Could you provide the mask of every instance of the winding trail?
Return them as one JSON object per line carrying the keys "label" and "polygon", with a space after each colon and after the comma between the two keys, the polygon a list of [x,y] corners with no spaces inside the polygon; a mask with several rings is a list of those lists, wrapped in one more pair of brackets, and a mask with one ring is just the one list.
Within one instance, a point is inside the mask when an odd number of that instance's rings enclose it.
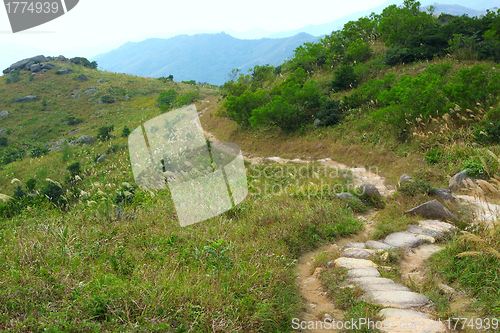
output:
{"label": "winding trail", "polygon": [[[366,301],[381,305],[385,308],[378,313],[388,321],[396,324],[396,328],[382,328],[381,332],[399,333],[428,332],[426,333],[452,332],[434,318],[431,314],[436,312],[432,303],[426,296],[411,291],[408,285],[419,285],[424,278],[423,263],[434,253],[441,250],[443,246],[434,244],[436,237],[442,237],[447,231],[457,230],[454,226],[443,222],[431,220],[419,221],[419,225],[410,225],[408,231],[391,234],[381,241],[368,240],[369,235],[375,224],[373,217],[378,213],[374,211],[367,214],[359,215],[358,219],[365,224],[365,230],[358,234],[321,247],[300,257],[297,263],[297,276],[296,283],[305,301],[306,307],[301,320],[307,322],[315,322],[329,320],[342,321],[344,314],[327,297],[318,277],[321,267],[314,267],[313,262],[318,255],[324,252],[342,252],[336,261],[328,263],[347,268],[350,278],[346,280],[346,285],[357,285],[366,293],[361,297]],[[369,183],[375,186],[383,198],[393,194],[394,190],[386,187],[384,178],[379,175],[377,170],[368,170],[362,167],[353,168],[327,158],[316,160],[288,159],[277,157],[260,157],[242,152],[244,159],[252,164],[277,163],[281,164],[296,163],[320,163],[326,167],[351,172],[354,186],[364,183]],[[406,256],[400,264],[402,279],[406,285],[396,284],[392,280],[381,278],[377,266],[370,259],[375,252],[398,247],[406,248]],[[478,214],[478,220],[488,221],[495,220],[497,214],[500,210],[500,206],[481,202],[474,198],[462,195],[457,197],[462,201],[468,202],[479,208],[483,214]],[[305,331],[319,333],[336,331],[331,329],[316,329]],[[213,142],[218,142],[215,136],[204,130],[206,136]],[[425,325],[419,328],[415,327],[401,328],[400,324],[413,325]]]}

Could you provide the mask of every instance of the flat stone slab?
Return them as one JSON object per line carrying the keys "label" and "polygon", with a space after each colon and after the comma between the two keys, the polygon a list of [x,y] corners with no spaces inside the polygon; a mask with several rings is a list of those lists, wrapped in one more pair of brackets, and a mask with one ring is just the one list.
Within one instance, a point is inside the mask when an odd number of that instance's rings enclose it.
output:
{"label": "flat stone slab", "polygon": [[386,325],[381,329],[382,332],[387,333],[406,333],[410,332],[427,333],[435,333],[446,332],[445,325],[441,322],[432,319],[430,315],[420,312],[412,310],[407,310],[391,308],[385,308],[378,312],[378,316],[385,318]]}
{"label": "flat stone slab", "polygon": [[408,231],[415,234],[420,235],[430,236],[433,237],[437,237],[441,236],[444,232],[439,231],[434,229],[422,227],[415,225],[408,225]]}
{"label": "flat stone slab", "polygon": [[414,292],[408,291],[370,291],[361,296],[361,299],[365,301],[375,303],[385,307],[392,307],[400,309],[404,309],[414,307],[422,306],[426,305],[429,301],[428,297],[424,295],[418,294]]}
{"label": "flat stone slab", "polygon": [[341,254],[340,253],[340,257],[353,258],[364,259],[368,259],[372,257],[374,252],[374,251],[367,250],[363,249],[348,249]]}
{"label": "flat stone slab", "polygon": [[435,220],[423,220],[418,222],[420,227],[429,229],[433,229],[438,231],[447,232],[452,231],[457,229],[455,226],[449,223]]}
{"label": "flat stone slab", "polygon": [[415,236],[415,234],[408,232],[397,232],[389,235],[385,238],[384,243],[394,247],[400,247],[411,248],[416,247],[424,243],[423,242],[423,241]]}
{"label": "flat stone slab", "polygon": [[392,280],[387,278],[375,277],[362,277],[358,278],[354,278],[346,279],[345,281],[349,283],[364,284],[368,285],[369,284],[394,284],[396,283]]}
{"label": "flat stone slab", "polygon": [[340,250],[351,249],[365,249],[365,243],[355,242],[349,242],[340,248]]}
{"label": "flat stone slab", "polygon": [[348,258],[340,257],[342,258],[339,258],[334,261],[335,265],[339,267],[343,267],[349,269],[364,268],[371,267],[375,267],[376,269],[377,265],[376,264],[369,260],[362,259]]}
{"label": "flat stone slab", "polygon": [[387,244],[377,241],[370,240],[366,242],[365,243],[366,247],[369,248],[379,250],[385,250],[392,249],[393,247]]}
{"label": "flat stone slab", "polygon": [[417,235],[416,237],[421,239],[424,243],[428,243],[433,244],[436,242],[435,238],[431,236],[421,235]]}
{"label": "flat stone slab", "polygon": [[407,286],[400,284],[395,284],[397,283],[392,284],[388,283],[377,283],[375,284],[360,284],[360,288],[364,291],[366,292],[377,291],[411,291]]}
{"label": "flat stone slab", "polygon": [[353,269],[348,271],[348,275],[350,278],[369,277],[380,277],[380,274],[378,270],[374,267],[368,267],[366,268],[361,268]]}

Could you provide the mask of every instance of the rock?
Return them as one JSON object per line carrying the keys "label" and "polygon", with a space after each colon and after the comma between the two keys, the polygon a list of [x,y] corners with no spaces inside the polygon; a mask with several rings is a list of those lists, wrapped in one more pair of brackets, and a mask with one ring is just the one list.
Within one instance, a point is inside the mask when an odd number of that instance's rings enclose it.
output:
{"label": "rock", "polygon": [[126,96],[125,94],[124,101],[128,101],[130,98],[127,94]]}
{"label": "rock", "polygon": [[376,292],[374,291],[380,292],[401,291],[411,291],[409,288],[401,284],[397,284],[395,283],[391,284],[385,283],[376,283],[374,284],[364,284],[360,285],[360,289],[361,289],[366,292]]}
{"label": "rock", "polygon": [[455,200],[455,196],[454,198],[452,191],[450,189],[436,188],[434,194],[436,196],[442,200],[451,200],[449,201]]}
{"label": "rock", "polygon": [[53,69],[56,65],[51,63],[46,63],[44,64],[40,67],[44,70],[49,70]]}
{"label": "rock", "polygon": [[84,92],[84,93],[88,95],[94,94],[97,93],[98,90],[96,89],[89,89]]}
{"label": "rock", "polygon": [[57,61],[68,61],[68,59],[62,55],[60,55],[57,57]]}
{"label": "rock", "polygon": [[319,127],[321,123],[322,122],[318,119],[315,119],[314,121],[314,125],[315,127]]}
{"label": "rock", "polygon": [[370,240],[366,242],[365,243],[366,247],[378,250],[385,250],[392,249],[393,247],[387,244],[377,241]]}
{"label": "rock", "polygon": [[63,149],[59,146],[49,149],[49,153],[55,152],[60,150]]}
{"label": "rock", "polygon": [[72,73],[74,72],[73,69],[62,69],[64,70],[59,70],[55,73],[61,75]]}
{"label": "rock", "polygon": [[440,202],[436,200],[431,201],[427,202],[416,207],[410,210],[405,212],[405,214],[412,215],[417,215],[425,218],[441,220],[445,220],[449,219],[454,220],[458,220],[457,216],[452,213],[444,206]]}
{"label": "rock", "polygon": [[411,248],[416,247],[424,243],[423,242],[423,241],[415,236],[415,234],[408,232],[397,232],[389,235],[385,238],[384,243],[394,247],[400,247]]}
{"label": "rock", "polygon": [[411,176],[410,176],[406,174],[402,174],[399,179],[398,185],[401,186],[401,184],[403,184],[411,181],[412,180]]}
{"label": "rock", "polygon": [[25,70],[30,71],[32,65],[36,63],[33,61],[29,61],[24,67]]}
{"label": "rock", "polygon": [[79,89],[75,89],[72,93],[73,94],[75,94],[79,92]]}
{"label": "rock", "polygon": [[38,72],[42,69],[40,65],[38,64],[34,64],[30,66],[30,71],[34,73]]}
{"label": "rock", "polygon": [[344,192],[336,194],[339,199],[346,200],[350,200],[361,204],[362,202],[360,199],[350,193]]}
{"label": "rock", "polygon": [[39,55],[37,56],[21,60],[11,65],[6,69],[3,71],[3,75],[4,74],[10,73],[11,70],[15,70],[24,68],[29,62],[33,61],[33,63],[38,62],[44,62],[47,60],[46,59],[43,55]]}
{"label": "rock", "polygon": [[66,135],[68,136],[72,136],[78,132],[79,130],[80,129],[75,129],[73,130]]}
{"label": "rock", "polygon": [[269,162],[273,162],[278,163],[282,161],[283,160],[279,157],[267,157],[269,158],[265,158],[265,161]]}
{"label": "rock", "polygon": [[0,130],[0,135],[2,135],[6,133],[7,129],[5,128]]}
{"label": "rock", "polygon": [[366,247],[364,243],[356,242],[349,242],[340,248],[341,251],[348,249],[364,249]]}
{"label": "rock", "polygon": [[103,155],[102,155],[98,158],[96,162],[99,163],[103,162],[103,161],[109,156],[105,154]]}
{"label": "rock", "polygon": [[36,101],[37,100],[37,96],[28,95],[28,96],[21,97],[14,99],[14,102],[19,103],[23,102],[27,102]]}
{"label": "rock", "polygon": [[378,270],[374,267],[368,267],[366,268],[362,268],[352,269],[348,271],[348,275],[350,278],[369,277],[380,277],[380,274]]}
{"label": "rock", "polygon": [[363,195],[365,195],[371,197],[381,197],[381,196],[377,188],[373,185],[369,183],[364,183],[360,185],[355,188]]}
{"label": "rock", "polygon": [[75,95],[71,95],[71,98],[74,99],[77,97]]}
{"label": "rock", "polygon": [[408,308],[422,306],[426,305],[429,301],[428,297],[414,292],[408,291],[370,291],[361,297],[362,300],[369,302],[375,303],[385,307],[390,307],[403,309]]}
{"label": "rock", "polygon": [[378,316],[385,318],[384,322],[385,324],[383,328],[381,328],[381,332],[386,333],[405,333],[410,332],[433,333],[447,332],[446,328],[446,324],[434,319],[433,321],[430,315],[420,312],[412,310],[406,310],[390,308],[385,308],[378,312]]}
{"label": "rock", "polygon": [[461,187],[465,187],[466,185],[465,180],[474,182],[474,179],[468,176],[467,173],[471,169],[464,169],[458,173],[453,176],[449,181],[449,189],[453,191],[458,191]]}
{"label": "rock", "polygon": [[83,135],[78,139],[70,142],[68,145],[71,146],[79,145],[84,144],[90,144],[94,142],[95,140],[95,138],[85,135]]}
{"label": "rock", "polygon": [[102,79],[97,80],[98,83],[102,83],[105,81]]}
{"label": "rock", "polygon": [[88,79],[85,75],[81,74],[79,75],[74,79],[81,81],[87,81]]}
{"label": "rock", "polygon": [[369,260],[362,259],[346,258],[339,258],[334,261],[335,265],[339,267],[343,267],[349,269],[363,268],[370,267],[375,267],[376,269],[377,265],[376,264]]}
{"label": "rock", "polygon": [[355,283],[361,285],[382,284],[394,284],[396,283],[392,280],[387,278],[375,277],[362,277],[358,278],[351,278],[344,280],[348,283]]}
{"label": "rock", "polygon": [[421,239],[424,243],[434,244],[436,241],[434,237],[420,234],[419,233],[416,237]]}
{"label": "rock", "polygon": [[96,103],[99,105],[103,104],[103,102],[100,98]]}
{"label": "rock", "polygon": [[340,257],[351,258],[364,259],[368,259],[373,256],[373,251],[371,251],[363,249],[349,249],[340,254]]}
{"label": "rock", "polygon": [[440,284],[439,287],[440,291],[444,294],[448,294],[449,295],[455,293],[455,290],[452,288],[446,285],[442,284]]}
{"label": "rock", "polygon": [[3,111],[1,111],[0,114],[0,118],[3,118],[8,116],[9,114],[9,112],[5,110]]}

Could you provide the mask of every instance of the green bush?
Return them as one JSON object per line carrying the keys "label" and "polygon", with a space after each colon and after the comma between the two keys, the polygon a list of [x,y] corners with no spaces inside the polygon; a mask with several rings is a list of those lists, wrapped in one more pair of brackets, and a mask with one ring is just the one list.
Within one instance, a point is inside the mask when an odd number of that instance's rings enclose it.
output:
{"label": "green bush", "polygon": [[63,195],[64,197],[64,191],[60,185],[52,182],[48,181],[44,187],[40,190],[41,195],[46,197],[53,203],[59,206],[63,205],[65,201]]}
{"label": "green bush", "polygon": [[485,167],[479,157],[472,157],[463,164],[463,169],[468,169],[467,174],[468,176],[476,178],[485,178],[487,175]]}
{"label": "green bush", "polygon": [[107,94],[101,97],[101,101],[104,103],[111,104],[111,103],[115,103],[116,101],[111,95]]}
{"label": "green bush", "polygon": [[78,124],[82,122],[83,120],[81,118],[77,118],[73,116],[70,116],[68,117],[64,120],[68,122],[66,123],[71,126],[77,125]]}
{"label": "green bush", "polygon": [[97,139],[99,139],[101,141],[105,141],[109,139],[110,139],[111,135],[110,134],[114,129],[114,125],[110,125],[112,126],[104,126],[99,128],[98,130]]}
{"label": "green bush", "polygon": [[190,105],[191,104],[196,100],[198,99],[200,94],[198,90],[194,90],[196,91],[189,92],[177,98],[175,101],[178,106]]}
{"label": "green bush", "polygon": [[122,137],[128,137],[131,132],[129,128],[126,126],[125,125],[122,131],[121,136]]}
{"label": "green bush", "polygon": [[336,70],[334,80],[330,83],[330,87],[332,90],[339,91],[356,88],[359,82],[359,77],[355,72],[353,67],[349,65],[342,65]]}
{"label": "green bush", "polygon": [[427,182],[417,179],[415,179],[408,182],[406,182],[400,185],[398,189],[399,192],[408,197],[413,197],[418,195],[421,194],[433,195],[435,192],[435,188]]}
{"label": "green bush", "polygon": [[90,62],[89,60],[83,57],[75,57],[70,59],[71,62],[78,65],[82,65],[89,68],[96,69],[98,66],[97,62],[95,61]]}
{"label": "green bush", "polygon": [[157,103],[161,110],[165,111],[169,108],[177,97],[179,93],[172,89],[160,93],[158,99],[157,98]]}
{"label": "green bush", "polygon": [[8,141],[7,137],[0,137],[0,146],[2,146],[7,147],[8,145]]}
{"label": "green bush", "polygon": [[33,158],[38,158],[48,153],[49,151],[49,149],[44,147],[36,147],[30,151],[30,157]]}
{"label": "green bush", "polygon": [[29,178],[26,182],[26,189],[29,191],[27,192],[33,193],[35,191],[37,180],[33,178]]}
{"label": "green bush", "polygon": [[13,194],[14,194],[15,197],[19,199],[25,196],[26,194],[23,190],[21,186],[17,186],[17,187]]}
{"label": "green bush", "polygon": [[79,162],[75,162],[73,163],[67,167],[67,169],[70,173],[71,178],[75,178],[76,175],[80,175],[81,173],[81,167]]}
{"label": "green bush", "polygon": [[331,126],[336,124],[340,122],[343,112],[342,105],[341,101],[334,100],[334,101],[327,100],[323,102],[321,108],[316,117],[320,121],[318,126]]}
{"label": "green bush", "polygon": [[435,148],[428,150],[425,155],[425,161],[430,164],[436,164],[441,162],[443,158],[443,152],[438,148]]}

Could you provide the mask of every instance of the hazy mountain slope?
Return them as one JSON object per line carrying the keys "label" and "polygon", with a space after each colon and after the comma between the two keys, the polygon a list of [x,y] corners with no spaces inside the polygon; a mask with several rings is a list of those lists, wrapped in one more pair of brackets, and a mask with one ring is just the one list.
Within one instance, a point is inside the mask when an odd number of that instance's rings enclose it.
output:
{"label": "hazy mountain slope", "polygon": [[149,39],[136,43],[129,42],[114,50],[97,56],[92,59],[98,62],[100,68],[110,71],[145,76],[157,77],[174,75],[174,81],[193,80],[219,85],[223,83],[232,69],[239,68],[244,72],[256,65],[272,64],[277,65],[281,63],[288,57],[292,56],[295,48],[304,43],[313,41],[319,38],[303,33],[288,38],[278,39],[240,40],[224,33],[217,34],[201,34],[192,36],[182,35],[167,39]]}

